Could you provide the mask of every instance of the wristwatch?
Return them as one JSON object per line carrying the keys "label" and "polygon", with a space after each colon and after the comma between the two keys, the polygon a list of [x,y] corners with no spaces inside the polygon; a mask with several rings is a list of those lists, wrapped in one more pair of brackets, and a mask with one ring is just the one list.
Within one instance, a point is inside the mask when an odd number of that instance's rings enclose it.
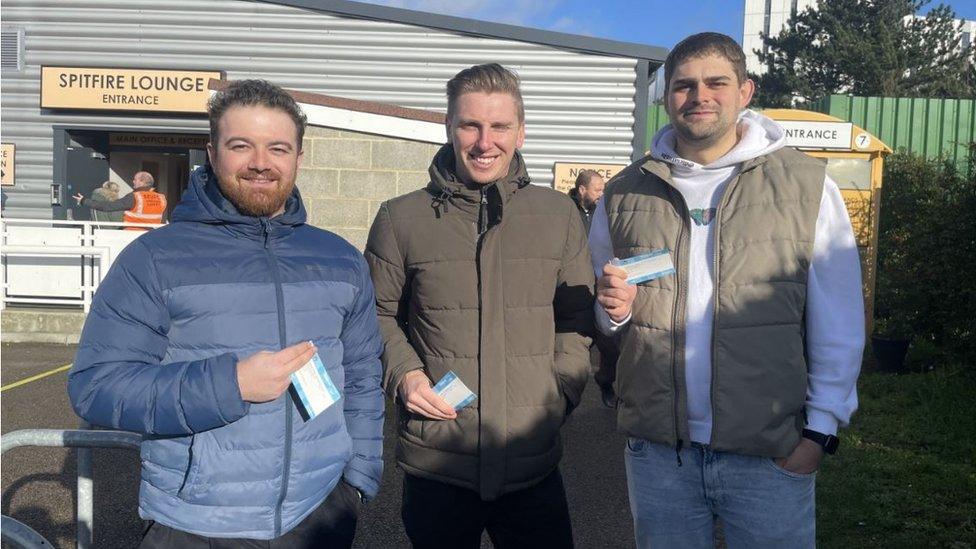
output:
{"label": "wristwatch", "polygon": [[809,439],[822,447],[824,452],[827,454],[833,455],[836,451],[839,445],[839,438],[834,435],[830,435],[807,429],[803,429],[802,434],[803,438]]}

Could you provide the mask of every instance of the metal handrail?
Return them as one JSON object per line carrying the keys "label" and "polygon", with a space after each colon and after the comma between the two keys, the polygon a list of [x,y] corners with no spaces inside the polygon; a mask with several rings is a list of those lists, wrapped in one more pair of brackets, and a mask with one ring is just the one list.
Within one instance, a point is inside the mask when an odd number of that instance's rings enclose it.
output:
{"label": "metal handrail", "polygon": [[[14,448],[29,446],[78,448],[78,457],[77,545],[78,549],[88,549],[93,543],[93,498],[91,448],[139,449],[143,436],[137,433],[125,431],[95,430],[23,429],[4,434],[0,439],[0,455]],[[17,547],[26,548],[53,547],[46,539],[28,526],[13,518],[2,515],[2,540]]]}

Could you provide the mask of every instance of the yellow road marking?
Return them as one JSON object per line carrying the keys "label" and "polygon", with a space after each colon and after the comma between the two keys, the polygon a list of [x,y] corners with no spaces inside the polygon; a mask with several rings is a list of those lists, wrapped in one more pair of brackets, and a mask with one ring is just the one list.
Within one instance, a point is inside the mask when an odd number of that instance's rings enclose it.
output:
{"label": "yellow road marking", "polygon": [[38,374],[16,382],[14,382],[0,388],[0,392],[15,388],[40,379],[65,371],[71,368],[72,364],[68,364],[49,371]]}

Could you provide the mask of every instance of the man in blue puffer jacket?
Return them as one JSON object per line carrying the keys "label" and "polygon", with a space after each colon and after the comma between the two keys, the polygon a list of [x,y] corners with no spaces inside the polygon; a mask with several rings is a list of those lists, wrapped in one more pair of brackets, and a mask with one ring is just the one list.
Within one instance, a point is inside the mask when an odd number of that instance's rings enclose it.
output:
{"label": "man in blue puffer jacket", "polygon": [[[351,546],[361,498],[371,498],[378,490],[382,469],[383,395],[380,388],[382,340],[379,335],[369,272],[361,254],[338,236],[305,224],[306,212],[294,182],[300,161],[305,118],[290,95],[266,81],[239,81],[210,99],[210,166],[197,169],[168,226],[147,233],[128,246],[119,256],[96,294],[68,381],[70,400],[78,415],[94,424],[143,433],[139,514],[151,522],[141,547],[238,547],[250,540],[272,540],[271,547]],[[291,375],[317,352],[342,398],[307,421],[288,390]]]}

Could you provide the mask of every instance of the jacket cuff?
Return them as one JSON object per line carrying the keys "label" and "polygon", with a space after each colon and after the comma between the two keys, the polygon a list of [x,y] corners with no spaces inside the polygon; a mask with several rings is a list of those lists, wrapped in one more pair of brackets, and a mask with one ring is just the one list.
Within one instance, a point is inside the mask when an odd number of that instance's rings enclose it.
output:
{"label": "jacket cuff", "polygon": [[409,373],[416,370],[423,370],[424,368],[423,364],[418,363],[410,367],[405,368],[399,372],[396,373],[390,377],[390,382],[385,388],[388,397],[395,403],[399,403],[399,386],[402,382],[405,376]]}
{"label": "jacket cuff", "polygon": [[836,435],[838,428],[838,420],[831,414],[808,406],[806,409],[807,423],[806,428],[827,435]]}
{"label": "jacket cuff", "polygon": [[[360,470],[370,468],[369,462],[354,455],[347,465],[346,464],[342,479],[360,492],[363,503],[367,503],[375,497],[379,489],[379,481],[364,473]],[[382,464],[379,465],[380,469],[382,469]]]}
{"label": "jacket cuff", "polygon": [[244,401],[241,394],[237,376],[237,358],[232,354],[228,353],[215,357],[212,361],[210,369],[213,385],[217,398],[217,405],[222,418],[228,423],[234,422],[248,413],[250,403]]}

